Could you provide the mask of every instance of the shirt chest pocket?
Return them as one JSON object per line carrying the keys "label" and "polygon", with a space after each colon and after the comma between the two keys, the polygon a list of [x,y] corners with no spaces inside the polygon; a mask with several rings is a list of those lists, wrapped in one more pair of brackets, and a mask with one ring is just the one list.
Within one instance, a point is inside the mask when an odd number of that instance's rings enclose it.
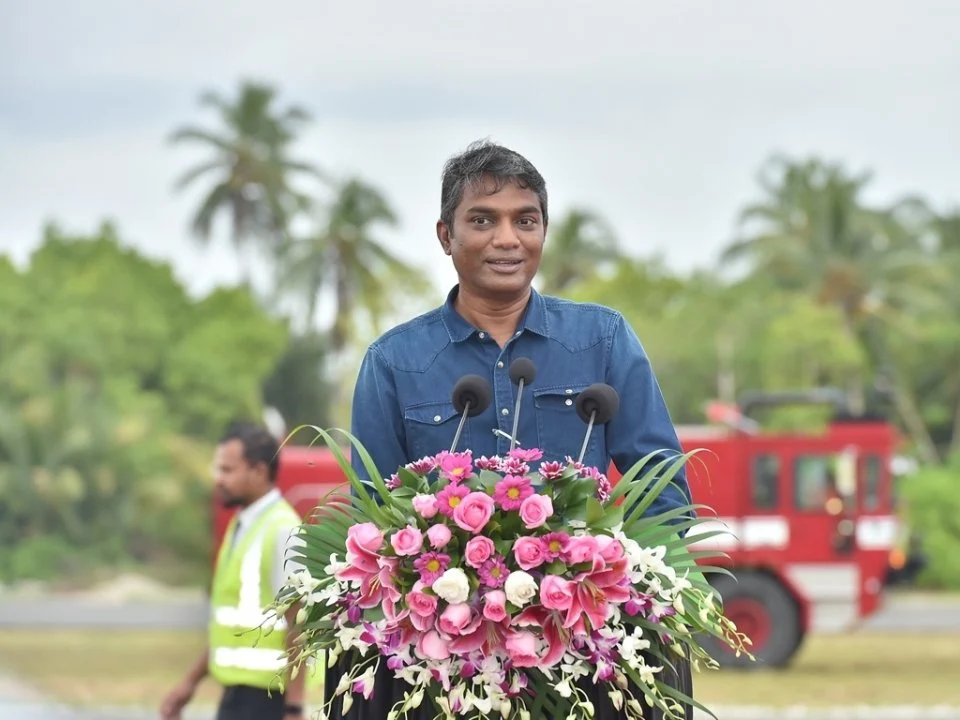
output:
{"label": "shirt chest pocket", "polygon": [[[576,409],[577,395],[588,387],[587,383],[571,384],[537,388],[532,391],[537,420],[539,446],[545,455],[545,460],[563,461],[566,456],[576,459],[579,455],[588,425],[579,416]],[[595,426],[587,446],[587,455],[592,455],[603,439],[603,428]]]}
{"label": "shirt chest pocket", "polygon": [[[449,450],[453,442],[461,416],[455,410],[450,401],[424,403],[408,406],[404,411],[404,420],[407,450],[411,461],[430,455],[434,455],[443,450]],[[466,423],[457,443],[457,449],[461,451],[471,447],[471,443],[469,423]]]}

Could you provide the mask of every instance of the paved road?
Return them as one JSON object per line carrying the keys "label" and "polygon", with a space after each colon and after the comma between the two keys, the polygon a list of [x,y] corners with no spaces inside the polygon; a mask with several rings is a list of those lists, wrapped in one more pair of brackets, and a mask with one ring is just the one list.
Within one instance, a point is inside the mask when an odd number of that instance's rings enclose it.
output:
{"label": "paved road", "polygon": [[[73,627],[179,629],[198,629],[205,626],[206,612],[204,604],[193,602],[116,605],[76,602],[58,598],[39,600],[0,600],[0,628],[37,626],[66,628]],[[829,710],[810,710],[798,708],[778,712],[765,708],[716,708],[719,720],[856,720],[863,718],[877,720],[960,720],[960,708],[915,708],[911,707],[877,708],[846,707]],[[892,597],[884,609],[866,623],[862,630],[870,632],[960,631],[960,599],[950,602],[940,598]],[[156,710],[116,709],[106,708],[84,711],[45,703],[33,693],[17,693],[17,684],[0,677],[0,720],[156,720]],[[184,720],[212,720],[213,712],[201,708],[184,715]]]}

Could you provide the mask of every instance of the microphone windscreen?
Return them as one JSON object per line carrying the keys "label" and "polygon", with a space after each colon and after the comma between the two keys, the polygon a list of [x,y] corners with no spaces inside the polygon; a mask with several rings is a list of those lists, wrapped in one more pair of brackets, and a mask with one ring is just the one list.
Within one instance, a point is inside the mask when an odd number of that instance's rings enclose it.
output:
{"label": "microphone windscreen", "polygon": [[576,402],[576,409],[579,416],[584,422],[589,423],[591,414],[596,413],[594,424],[603,424],[609,421],[619,411],[620,397],[614,388],[604,383],[596,383],[589,386],[578,395]]}
{"label": "microphone windscreen", "polygon": [[525,385],[529,386],[533,381],[536,376],[536,367],[531,359],[525,357],[519,357],[512,361],[509,370],[509,377],[514,384],[519,384],[521,378]]}
{"label": "microphone windscreen", "polygon": [[469,402],[470,407],[467,415],[472,418],[487,409],[490,404],[492,397],[490,383],[484,378],[478,375],[472,374],[462,377],[453,388],[452,397],[452,402],[457,413],[461,415]]}

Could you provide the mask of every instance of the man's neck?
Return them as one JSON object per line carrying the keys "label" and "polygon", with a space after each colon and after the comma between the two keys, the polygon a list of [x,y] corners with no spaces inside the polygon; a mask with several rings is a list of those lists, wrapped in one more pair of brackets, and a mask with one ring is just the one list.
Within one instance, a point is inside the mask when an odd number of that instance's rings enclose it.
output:
{"label": "man's neck", "polygon": [[458,291],[454,306],[458,313],[473,325],[484,330],[502,346],[514,334],[525,311],[531,295],[530,287],[522,295],[511,298],[493,299],[483,298],[464,291],[462,284]]}

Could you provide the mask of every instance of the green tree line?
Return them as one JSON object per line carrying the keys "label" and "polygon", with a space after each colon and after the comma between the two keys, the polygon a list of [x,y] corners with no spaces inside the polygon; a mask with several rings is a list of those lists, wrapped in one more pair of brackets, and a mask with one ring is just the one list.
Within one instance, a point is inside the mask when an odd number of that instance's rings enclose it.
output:
{"label": "green tree line", "polygon": [[[383,238],[401,219],[382,191],[363,177],[334,177],[321,166],[296,155],[297,140],[312,118],[302,106],[281,106],[276,89],[266,84],[241,83],[234,98],[206,92],[200,101],[211,122],[175,128],[169,141],[201,147],[206,155],[173,183],[173,189],[202,186],[202,197],[189,223],[198,244],[211,243],[216,219],[223,216],[243,271],[241,284],[192,299],[169,267],[134,252],[109,223],[85,236],[71,236],[50,225],[25,269],[0,261],[0,578],[86,576],[99,567],[134,563],[202,571],[209,561],[210,461],[214,441],[230,419],[261,416],[265,405],[277,408],[290,428],[303,423],[344,424],[355,355],[384,326],[437,301],[440,293]],[[676,423],[700,423],[710,399],[734,401],[740,391],[840,386],[855,410],[885,405],[906,439],[903,449],[929,468],[913,479],[904,495],[913,523],[936,526],[935,541],[960,550],[960,531],[938,516],[944,504],[920,501],[960,480],[955,470],[960,441],[960,209],[934,209],[919,196],[878,207],[863,200],[872,178],[823,159],[774,157],[760,170],[756,200],[737,214],[734,234],[715,265],[686,272],[671,271],[655,257],[632,255],[599,211],[573,207],[551,222],[538,286],[544,292],[608,304],[622,311],[645,343]],[[767,427],[813,429],[825,418],[818,409],[788,409],[763,418]],[[257,291],[250,280],[252,263],[270,269],[270,286]],[[960,583],[948,568],[931,576],[938,584]],[[325,322],[318,311],[325,303],[334,310]]]}

